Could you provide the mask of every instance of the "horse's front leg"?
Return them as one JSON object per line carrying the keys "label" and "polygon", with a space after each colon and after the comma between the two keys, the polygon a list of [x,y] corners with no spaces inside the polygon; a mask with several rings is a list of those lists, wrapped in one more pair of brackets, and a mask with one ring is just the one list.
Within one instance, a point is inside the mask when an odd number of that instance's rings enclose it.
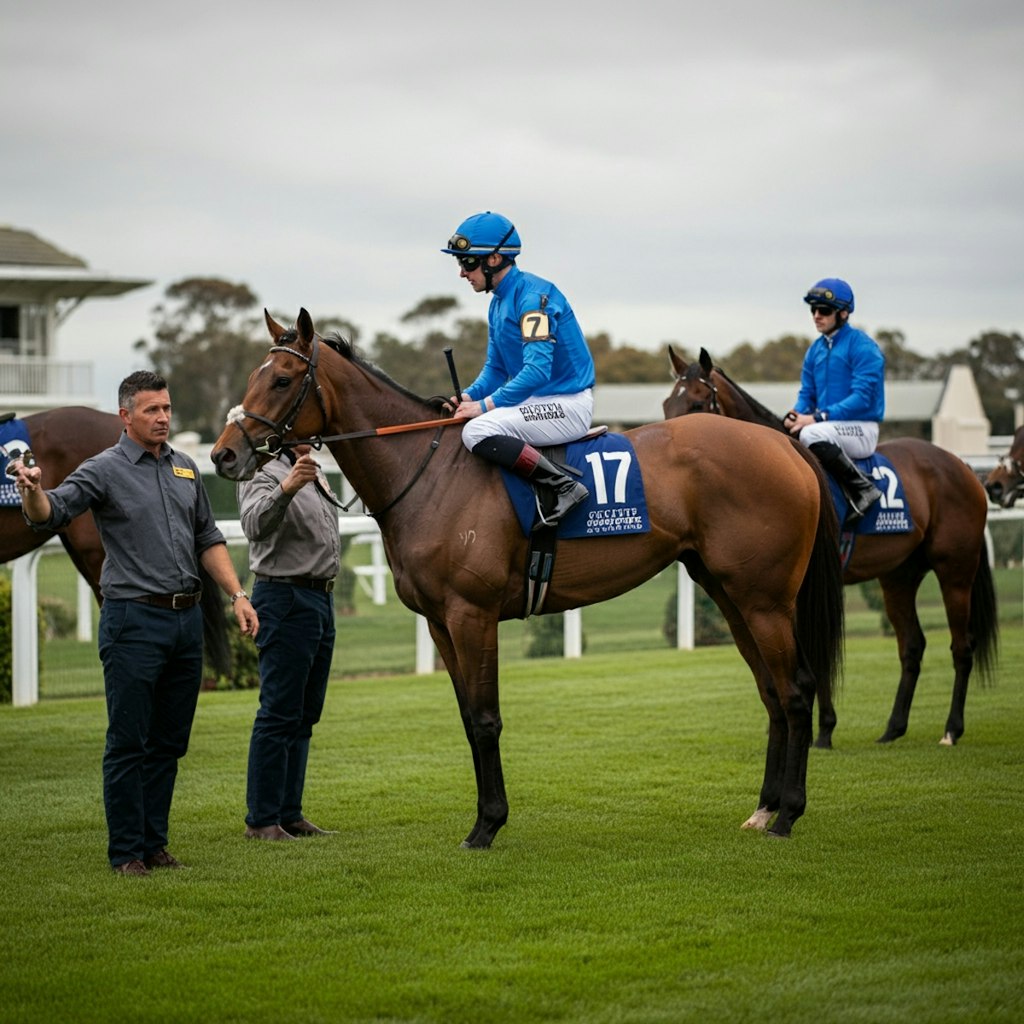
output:
{"label": "horse's front leg", "polygon": [[508,807],[500,755],[499,740],[502,727],[498,698],[498,669],[497,618],[488,621],[460,622],[451,629],[431,624],[430,631],[452,679],[464,728],[472,754],[477,787],[477,819],[461,845],[465,848],[482,849],[490,847],[498,831],[507,821]]}

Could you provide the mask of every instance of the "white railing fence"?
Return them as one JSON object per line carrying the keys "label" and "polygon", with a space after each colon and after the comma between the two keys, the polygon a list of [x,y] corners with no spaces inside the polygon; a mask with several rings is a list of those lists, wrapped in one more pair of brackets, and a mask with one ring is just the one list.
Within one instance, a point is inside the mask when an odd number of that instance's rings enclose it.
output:
{"label": "white railing fence", "polygon": [[[39,701],[38,603],[37,576],[38,561],[45,548],[61,543],[54,537],[48,543],[12,562],[12,625],[13,639],[12,662],[12,702],[14,706],[31,706]],[[386,602],[388,569],[377,524],[371,517],[363,515],[340,516],[339,529],[343,535],[352,535],[354,544],[369,544],[370,563],[354,567],[357,578],[367,586],[367,591],[374,604],[382,605]],[[678,569],[677,648],[689,650],[694,648],[694,584],[680,563]],[[426,619],[416,615],[415,650],[415,674],[428,674],[435,671],[435,645],[430,637]],[[580,608],[563,612],[564,658],[582,657],[582,617]],[[78,577],[77,639],[88,642],[92,637],[92,592],[84,580]],[[239,521],[220,521],[218,525],[229,544],[245,542]]]}

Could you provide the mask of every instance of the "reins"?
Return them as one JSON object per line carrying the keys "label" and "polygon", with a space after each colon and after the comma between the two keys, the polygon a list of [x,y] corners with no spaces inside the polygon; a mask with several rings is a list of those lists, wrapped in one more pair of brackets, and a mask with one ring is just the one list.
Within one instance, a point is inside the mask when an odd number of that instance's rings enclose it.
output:
{"label": "reins", "polygon": [[[373,428],[327,436],[320,435],[287,441],[284,436],[291,432],[311,388],[316,396],[324,425],[328,424],[328,416],[321,389],[316,379],[316,371],[319,360],[319,338],[314,332],[310,357],[289,346],[273,345],[269,352],[285,352],[298,358],[306,364],[307,369],[297,395],[288,411],[278,422],[239,406],[229,412],[228,421],[235,424],[256,456],[266,454],[273,456],[301,445],[307,445],[318,451],[327,443],[376,437],[433,428],[437,431],[424,458],[410,480],[397,496],[376,512],[366,511],[372,517],[379,517],[396,505],[411,489],[425,470],[430,459],[439,446],[442,428],[465,422],[452,418],[438,419]],[[241,423],[246,417],[270,427],[272,432],[257,446]],[[322,487],[317,479],[316,484],[321,496],[344,512],[348,512],[357,498],[345,505],[341,503],[327,490]]]}

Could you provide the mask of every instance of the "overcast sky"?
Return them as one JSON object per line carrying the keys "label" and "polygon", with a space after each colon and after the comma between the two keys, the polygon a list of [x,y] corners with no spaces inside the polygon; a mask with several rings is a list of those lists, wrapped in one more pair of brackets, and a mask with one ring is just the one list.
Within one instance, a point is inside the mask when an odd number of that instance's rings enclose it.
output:
{"label": "overcast sky", "polygon": [[396,319],[427,295],[457,295],[466,314],[484,317],[487,301],[458,279],[454,260],[437,252],[465,215],[491,208],[512,218],[524,242],[520,266],[551,279],[567,294],[587,334],[606,330],[615,342],[654,348],[667,339],[720,356],[739,343],[812,331],[802,294],[818,277],[844,276],[858,295],[855,322],[869,330],[901,328],[911,349],[924,354],[952,351],[985,330],[1024,331],[1024,6],[1017,0],[717,3],[454,3],[444,0],[332,4],[309,0],[155,4],[0,0],[0,222],[30,230],[104,271],[156,282],[124,298],[88,301],[66,321],[59,357],[95,359],[99,397],[112,407],[117,381],[140,364],[131,342],[150,333],[151,311],[170,282],[206,274],[246,283],[270,308],[346,317],[370,336],[380,329],[406,335]]}

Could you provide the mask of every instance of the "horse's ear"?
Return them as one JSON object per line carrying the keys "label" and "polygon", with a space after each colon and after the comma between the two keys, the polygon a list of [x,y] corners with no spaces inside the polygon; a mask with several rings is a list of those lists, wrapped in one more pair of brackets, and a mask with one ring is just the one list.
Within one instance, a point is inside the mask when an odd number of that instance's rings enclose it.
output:
{"label": "horse's ear", "polygon": [[265,307],[264,313],[266,324],[275,344],[279,342],[282,335],[286,332],[286,328],[276,322]]}
{"label": "horse's ear", "polygon": [[702,347],[700,351],[699,362],[702,369],[706,375],[710,374],[713,369],[713,362],[709,354],[706,349]]}
{"label": "horse's ear", "polygon": [[676,353],[670,343],[668,346],[668,353],[674,376],[677,378],[681,377],[685,373],[686,367],[685,359],[680,355]]}
{"label": "horse's ear", "polygon": [[301,308],[296,323],[300,340],[306,344],[311,345],[315,332],[314,324],[310,315],[305,308]]}

